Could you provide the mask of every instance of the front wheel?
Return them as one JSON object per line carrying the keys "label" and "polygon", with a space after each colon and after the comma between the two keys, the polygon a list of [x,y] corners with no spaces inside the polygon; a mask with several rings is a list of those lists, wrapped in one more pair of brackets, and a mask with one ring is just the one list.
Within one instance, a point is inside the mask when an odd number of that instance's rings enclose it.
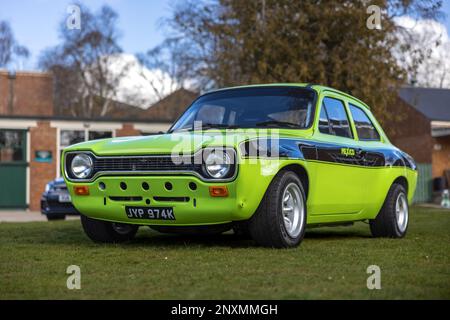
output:
{"label": "front wheel", "polygon": [[257,243],[263,246],[279,248],[285,248],[298,246],[304,237],[306,225],[306,199],[304,189],[302,183],[296,174],[290,171],[281,171],[274,179],[267,190],[257,210],[249,222],[249,230],[252,237]]}
{"label": "front wheel", "polygon": [[93,219],[83,215],[81,215],[81,221],[84,231],[89,238],[95,242],[106,243],[116,243],[128,241],[133,239],[138,230],[138,226],[129,224],[117,223]]}
{"label": "front wheel", "polygon": [[405,188],[401,184],[394,183],[391,187],[382,208],[375,219],[370,221],[370,226],[371,232],[374,237],[381,237],[402,238],[406,234],[409,218],[409,210],[407,196]]}

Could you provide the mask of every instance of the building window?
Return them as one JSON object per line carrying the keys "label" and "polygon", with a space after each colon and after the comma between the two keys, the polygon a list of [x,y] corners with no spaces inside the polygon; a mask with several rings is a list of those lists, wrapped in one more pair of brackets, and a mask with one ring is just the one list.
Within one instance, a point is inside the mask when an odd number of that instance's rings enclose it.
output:
{"label": "building window", "polygon": [[145,136],[156,135],[163,133],[162,131],[156,132],[143,131],[141,130],[140,132],[141,136]]}
{"label": "building window", "polygon": [[11,162],[26,161],[25,152],[26,147],[25,144],[25,131],[17,130],[0,130],[0,162]]}
{"label": "building window", "polygon": [[112,136],[112,132],[110,131],[88,131],[88,140],[94,140],[107,138],[111,138]]}
{"label": "building window", "polygon": [[83,142],[85,141],[85,131],[83,130],[61,130],[60,135],[60,144],[61,150],[68,146],[69,146],[76,143]]}
{"label": "building window", "polygon": [[65,148],[73,144],[86,141],[107,138],[112,138],[112,131],[101,131],[89,130],[85,130],[60,130],[60,144],[61,152]]}
{"label": "building window", "polygon": [[[87,141],[113,137],[113,132],[111,131],[94,130],[84,129],[83,130],[75,129],[76,130],[61,129],[60,132],[59,155],[60,159],[61,158],[63,150],[67,147],[73,144]],[[60,173],[59,162],[57,165],[57,172]]]}

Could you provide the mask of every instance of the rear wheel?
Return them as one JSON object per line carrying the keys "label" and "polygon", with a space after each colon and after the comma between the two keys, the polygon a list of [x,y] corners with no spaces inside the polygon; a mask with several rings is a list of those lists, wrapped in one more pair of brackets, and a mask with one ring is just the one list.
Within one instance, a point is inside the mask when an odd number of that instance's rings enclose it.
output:
{"label": "rear wheel", "polygon": [[81,215],[81,221],[84,231],[89,238],[95,242],[110,243],[116,243],[128,241],[133,239],[138,230],[139,226],[135,225],[119,223],[115,223],[111,222],[98,220],[87,217],[88,216]]}
{"label": "rear wheel", "polygon": [[407,196],[405,188],[400,184],[394,183],[389,190],[387,197],[383,206],[375,219],[370,221],[370,226],[371,232],[374,237],[382,237],[401,238],[406,234],[409,218],[409,210]]}
{"label": "rear wheel", "polygon": [[306,220],[306,199],[304,189],[300,180],[296,174],[290,171],[281,171],[274,179],[267,190],[264,197],[255,213],[249,222],[249,230],[252,237],[257,243],[263,246],[279,248],[295,247],[299,245],[305,234]]}

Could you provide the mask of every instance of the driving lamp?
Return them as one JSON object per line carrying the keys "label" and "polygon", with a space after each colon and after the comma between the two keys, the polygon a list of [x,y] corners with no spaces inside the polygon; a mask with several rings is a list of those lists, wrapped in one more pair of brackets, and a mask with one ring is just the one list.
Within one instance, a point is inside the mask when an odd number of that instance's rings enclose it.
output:
{"label": "driving lamp", "polygon": [[71,165],[71,169],[72,173],[76,178],[80,179],[84,179],[89,178],[93,171],[93,163],[92,159],[89,155],[85,154],[77,154],[72,160]]}
{"label": "driving lamp", "polygon": [[230,171],[232,165],[230,156],[226,152],[222,151],[215,150],[208,154],[205,160],[205,170],[209,176],[216,179],[220,179],[226,177]]}

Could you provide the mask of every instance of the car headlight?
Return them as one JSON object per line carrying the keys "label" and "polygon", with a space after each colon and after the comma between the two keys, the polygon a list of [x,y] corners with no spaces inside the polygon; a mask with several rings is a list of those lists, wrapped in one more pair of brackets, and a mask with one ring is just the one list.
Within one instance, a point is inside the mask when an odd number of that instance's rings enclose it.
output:
{"label": "car headlight", "polygon": [[49,192],[51,189],[52,188],[50,183],[47,183],[45,187],[45,192]]}
{"label": "car headlight", "polygon": [[232,161],[230,157],[227,152],[218,150],[214,150],[208,154],[206,158],[204,163],[204,167],[208,175],[213,178],[220,179],[226,177],[230,171],[232,166]]}
{"label": "car headlight", "polygon": [[93,163],[92,159],[89,155],[85,154],[78,154],[72,159],[71,164],[71,169],[72,173],[76,178],[80,179],[84,179],[89,177],[93,171]]}

